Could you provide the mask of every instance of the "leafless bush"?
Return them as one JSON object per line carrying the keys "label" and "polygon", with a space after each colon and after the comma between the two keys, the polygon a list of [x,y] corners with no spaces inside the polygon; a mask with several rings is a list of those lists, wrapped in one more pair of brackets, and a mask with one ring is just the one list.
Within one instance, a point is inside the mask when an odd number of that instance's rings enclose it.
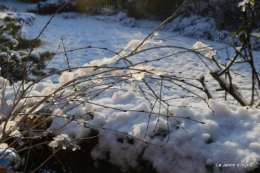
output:
{"label": "leafless bush", "polygon": [[[206,45],[194,46],[197,48],[202,48],[197,51],[205,53],[202,55],[215,64],[215,69],[209,68],[211,76],[218,82],[220,87],[217,91],[223,90],[235,99],[240,105],[244,106],[248,106],[257,107],[260,105],[259,100],[259,86],[260,88],[259,72],[257,71],[256,62],[255,64],[256,59],[254,53],[256,49],[255,44],[259,39],[258,33],[255,33],[256,29],[256,24],[259,18],[258,13],[255,7],[260,4],[249,1],[249,3],[243,4],[239,6],[243,8],[241,13],[244,24],[231,36],[234,41],[239,41],[241,45],[231,46],[234,50],[235,54],[231,57],[227,50],[224,62],[223,61],[223,57],[219,57],[210,46]],[[251,72],[247,75],[243,74],[241,70],[233,70],[238,68],[236,66],[244,64],[250,68]],[[236,78],[240,78],[240,80],[244,80],[246,78],[251,78],[251,84],[246,83],[244,86],[240,86],[234,81]],[[250,88],[251,94],[251,99],[246,93],[248,91],[240,91],[239,87]],[[211,55],[205,55],[210,52],[214,53]],[[199,53],[198,56],[202,56]],[[220,58],[222,61],[221,63]]]}
{"label": "leafless bush", "polygon": [[[144,40],[132,40],[118,53],[103,47],[84,46],[68,51],[63,43],[64,52],[56,52],[52,57],[63,53],[66,58],[68,68],[39,78],[32,82],[26,83],[26,78],[31,75],[34,65],[25,63],[23,73],[24,79],[12,85],[5,78],[0,78],[1,90],[1,134],[0,143],[8,143],[8,148],[14,148],[19,152],[25,152],[23,158],[29,159],[23,167],[25,171],[35,172],[39,169],[62,148],[64,149],[68,148],[75,150],[80,148],[80,140],[93,138],[92,134],[98,129],[108,130],[125,136],[138,142],[143,145],[154,145],[160,147],[164,147],[148,142],[145,140],[152,116],[157,119],[154,129],[154,133],[161,119],[167,120],[168,132],[170,127],[168,119],[173,118],[178,126],[184,130],[185,129],[180,122],[181,119],[203,124],[203,122],[184,115],[176,115],[169,108],[177,105],[172,105],[172,100],[181,99],[189,97],[197,99],[202,99],[209,108],[208,99],[215,97],[210,92],[205,83],[205,77],[195,78],[190,75],[186,76],[177,71],[171,71],[161,67],[154,67],[152,63],[161,61],[165,59],[171,58],[177,55],[187,53],[197,54],[199,59],[208,67],[202,57],[211,57],[206,60],[213,62],[218,66],[219,70],[213,70],[209,67],[210,73],[219,83],[222,89],[229,93],[243,106],[247,105],[237,91],[233,86],[230,67],[234,64],[239,56],[243,58],[251,65],[252,71],[252,96],[251,103],[254,103],[255,90],[256,90],[255,84],[260,84],[258,73],[255,68],[249,43],[251,30],[247,30],[247,41],[243,45],[241,51],[237,51],[235,56],[227,66],[220,65],[215,58],[216,52],[203,44],[190,49],[179,46],[156,44],[156,40],[153,39],[157,31],[167,22],[173,18],[186,1],[184,1],[177,11],[154,30]],[[91,121],[95,115],[95,111],[94,107],[100,107],[120,112],[133,112],[145,114],[147,117],[147,125],[144,136],[140,138],[122,131],[105,127],[92,123]],[[132,91],[143,96],[145,102],[149,105],[149,109],[145,110],[125,109],[103,104],[98,101],[102,94],[111,90],[124,92]],[[71,51],[79,51],[84,49],[97,49],[114,53],[113,57],[93,61],[80,67],[71,67],[67,53]],[[29,167],[30,152],[33,152],[34,148],[47,144],[53,148],[52,153],[43,163]],[[141,60],[136,59],[140,55],[152,51],[159,51],[165,49],[171,50],[172,53],[154,58]],[[64,127],[76,125],[83,129],[84,133],[73,137],[63,132]],[[173,96],[166,99],[162,96],[165,91],[182,90],[185,94],[181,96]],[[53,75],[59,75],[59,84],[50,84],[44,80]],[[56,13],[50,19],[38,36],[35,41],[39,38]],[[221,75],[227,73],[229,84],[225,83]],[[82,114],[75,114],[71,113],[76,109],[81,110]],[[45,86],[39,93],[38,91],[41,86]],[[47,138],[54,135],[54,139]],[[169,38],[159,40],[164,41]],[[43,142],[41,139],[47,139]]]}

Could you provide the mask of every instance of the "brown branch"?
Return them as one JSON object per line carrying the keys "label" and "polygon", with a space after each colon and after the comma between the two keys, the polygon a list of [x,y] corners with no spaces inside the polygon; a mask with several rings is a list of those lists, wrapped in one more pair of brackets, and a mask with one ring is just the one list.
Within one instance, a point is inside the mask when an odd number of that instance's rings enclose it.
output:
{"label": "brown branch", "polygon": [[221,78],[217,73],[218,72],[210,72],[211,76],[219,83],[222,89],[223,89],[236,99],[242,106],[248,106],[248,102],[247,104],[246,101],[241,97],[243,96],[239,96],[236,92],[235,94],[236,89],[234,90],[233,86],[228,85],[230,86],[228,86],[225,84]]}

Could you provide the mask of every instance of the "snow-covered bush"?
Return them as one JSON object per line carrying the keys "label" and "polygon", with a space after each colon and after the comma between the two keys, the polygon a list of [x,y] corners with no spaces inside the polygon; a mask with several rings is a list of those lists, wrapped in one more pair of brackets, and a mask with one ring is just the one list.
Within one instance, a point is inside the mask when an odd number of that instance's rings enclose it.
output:
{"label": "snow-covered bush", "polygon": [[75,3],[69,3],[67,2],[72,2],[72,0],[68,1],[69,0],[48,0],[46,1],[41,1],[36,4],[30,5],[28,8],[28,12],[31,12],[41,14],[52,14],[58,10],[61,7],[65,4],[68,4],[65,6],[60,11],[64,12],[68,12],[75,11],[75,7],[74,9]]}
{"label": "snow-covered bush", "polygon": [[100,13],[102,8],[117,8],[123,4],[125,3],[121,2],[113,1],[109,1],[85,0],[47,0],[45,1],[41,1],[36,4],[33,4],[28,7],[28,11],[30,12],[42,14],[52,14],[62,6],[65,4],[68,4],[65,6],[59,11],[61,12],[78,12],[83,13],[98,14]]}
{"label": "snow-covered bush", "polygon": [[32,3],[37,3],[43,0],[20,0],[21,2]]}
{"label": "snow-covered bush", "polygon": [[[49,61],[53,54],[47,51],[41,52],[31,52],[29,56],[29,50],[40,45],[41,44],[40,40],[29,40],[23,37],[21,32],[23,25],[32,25],[35,18],[35,14],[25,13],[18,13],[9,11],[7,12],[1,12],[0,21],[1,24],[0,29],[0,41],[1,45],[0,50],[1,51],[0,55],[0,59],[1,75],[12,83],[21,80],[33,80],[33,78],[47,74],[48,70],[45,69],[46,65],[46,61]],[[28,73],[30,70],[30,76],[28,76],[23,72],[26,66]],[[34,67],[30,69],[31,66],[35,66]]]}
{"label": "snow-covered bush", "polygon": [[[200,42],[197,42],[193,47],[195,50],[195,52],[202,53],[209,61],[214,62],[216,66],[214,69],[210,69],[210,73],[213,78],[218,82],[220,86],[223,90],[231,95],[237,101],[243,106],[251,106],[258,107],[260,104],[259,90],[260,86],[260,77],[255,63],[256,59],[253,53],[255,44],[254,39],[254,35],[259,41],[259,37],[257,37],[257,33],[253,33],[256,27],[255,22],[259,20],[259,16],[257,16],[258,11],[254,8],[255,2],[250,0],[246,1],[243,1],[238,4],[238,8],[240,6],[243,13],[243,17],[244,25],[239,28],[231,37],[233,41],[239,42],[239,46],[238,44],[237,47],[234,47],[235,51],[235,56],[226,58],[225,62],[221,62],[222,59],[216,55],[216,52],[213,52],[211,47]],[[251,98],[249,97],[246,99],[244,95],[238,91],[239,86],[233,81],[238,75],[241,71],[236,72],[233,70],[237,64],[241,64],[242,63],[247,64],[251,70],[251,75],[250,73],[251,81]],[[229,54],[226,55],[229,56]]]}
{"label": "snow-covered bush", "polygon": [[[193,74],[177,69],[171,69],[168,59],[173,59],[172,63],[178,63],[178,60],[184,60],[180,67],[197,58],[207,67],[210,74],[218,75],[226,68],[215,59],[219,52],[199,41],[191,48],[184,48],[179,43],[168,42],[170,38],[158,38],[157,33],[162,24],[145,38],[132,40],[119,51],[114,51],[107,48],[90,46],[68,50],[63,43],[63,51],[56,54],[64,54],[68,68],[42,77],[30,82],[18,81],[10,85],[9,81],[0,76],[1,106],[0,142],[7,148],[15,148],[26,162],[21,169],[26,172],[60,172],[65,170],[69,172],[86,172],[85,169],[77,168],[79,164],[67,166],[68,160],[73,159],[75,163],[84,158],[86,141],[95,138],[91,149],[87,150],[98,165],[105,161],[117,166],[122,171],[143,172],[147,167],[150,171],[175,173],[184,172],[239,172],[244,173],[256,169],[260,160],[259,134],[259,110],[255,109],[258,105],[253,103],[251,108],[238,106],[224,102],[221,103],[211,99],[217,97],[207,85],[206,75],[193,76],[203,70],[201,65],[193,70]],[[83,49],[94,49],[111,52],[111,56],[90,61],[79,67],[72,67],[67,56],[68,52],[81,50]],[[222,88],[241,98],[237,86],[231,80],[227,81],[220,75],[219,80],[223,83]],[[79,155],[58,155],[66,150],[81,151]],[[208,61],[217,63],[218,68],[212,69]],[[56,82],[49,80],[50,75],[58,76]],[[37,55],[30,51],[29,55],[37,59]],[[35,69],[35,63],[30,67]],[[196,62],[193,66],[199,66]],[[49,165],[44,163],[51,161]],[[223,168],[220,164],[226,164]],[[201,57],[206,58],[205,62]],[[62,161],[58,156],[63,157]]]}
{"label": "snow-covered bush", "polygon": [[[161,135],[165,136],[168,133],[167,128],[162,126],[159,120],[165,123],[168,118],[176,119],[171,126],[177,127],[183,127],[177,118],[193,120],[193,118],[180,115],[176,116],[174,112],[169,108],[170,104],[168,103],[171,98],[163,100],[163,91],[171,89],[167,87],[172,83],[183,89],[192,85],[173,75],[172,71],[150,64],[155,60],[143,61],[135,61],[138,55],[154,49],[159,42],[153,40],[153,36],[157,34],[153,34],[145,40],[132,40],[119,52],[114,52],[114,56],[98,60],[94,60],[80,67],[70,67],[68,61],[68,69],[53,73],[50,75],[61,74],[58,79],[58,84],[47,80],[49,74],[30,82],[23,80],[11,83],[1,76],[1,134],[0,143],[8,143],[8,147],[18,148],[20,147],[27,151],[38,146],[46,144],[54,149],[54,154],[60,150],[69,148],[73,150],[80,149],[80,142],[97,132],[101,135],[100,129],[116,131],[119,134],[110,139],[118,141],[128,135],[130,145],[147,144],[154,138]],[[125,129],[117,129],[117,123],[112,123],[116,126],[112,128],[106,126],[106,119],[103,113],[118,117],[121,113],[123,119],[134,121],[140,118],[137,116],[144,116],[147,127],[146,131],[144,126],[136,128],[141,128],[140,134],[139,131],[126,133],[133,127],[127,125]],[[26,65],[24,69],[20,74],[29,74],[27,70],[37,68],[36,64],[31,64],[28,69]],[[35,169],[39,169],[37,164],[37,167],[23,168],[30,173]],[[149,127],[150,122],[156,129],[154,134]],[[30,52],[28,57],[33,57],[37,60],[37,56]],[[106,104],[111,98],[116,107],[110,104]],[[23,158],[29,161],[30,155],[25,154]],[[65,58],[67,51],[64,46],[64,52]],[[41,138],[48,139],[44,143]],[[126,104],[131,100],[128,106],[121,105]],[[110,99],[106,101],[107,95]],[[157,91],[158,87],[162,88]]]}

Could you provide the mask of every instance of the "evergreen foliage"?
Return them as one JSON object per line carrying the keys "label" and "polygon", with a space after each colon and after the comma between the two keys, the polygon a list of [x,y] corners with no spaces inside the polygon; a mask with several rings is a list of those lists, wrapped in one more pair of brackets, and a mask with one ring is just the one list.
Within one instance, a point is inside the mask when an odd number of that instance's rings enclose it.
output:
{"label": "evergreen foliage", "polygon": [[[41,45],[41,41],[39,40],[35,41],[34,39],[27,39],[22,36],[22,27],[24,24],[29,25],[33,24],[34,17],[29,15],[25,16],[17,17],[16,13],[10,12],[4,14],[6,16],[0,19],[0,59],[1,75],[12,83],[20,80],[24,80],[28,81],[33,80],[33,78],[47,74],[47,71],[45,69],[45,62],[50,60],[53,54],[47,51],[38,53],[32,52],[34,53],[29,54],[29,50],[32,48],[37,47]],[[25,74],[24,71],[25,68],[31,68],[31,75]]]}

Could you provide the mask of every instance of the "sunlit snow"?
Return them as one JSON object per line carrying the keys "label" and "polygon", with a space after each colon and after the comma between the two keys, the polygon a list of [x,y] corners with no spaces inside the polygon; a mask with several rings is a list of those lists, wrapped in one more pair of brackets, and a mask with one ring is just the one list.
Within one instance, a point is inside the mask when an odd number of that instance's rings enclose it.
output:
{"label": "sunlit snow", "polygon": [[[63,50],[67,50],[67,56],[72,69],[77,67],[77,70],[63,72],[60,76],[55,75],[32,86],[31,96],[45,96],[49,97],[48,101],[54,103],[52,108],[53,124],[47,129],[55,134],[54,139],[48,146],[55,147],[60,146],[64,149],[80,149],[80,144],[74,139],[87,137],[92,131],[87,127],[93,125],[99,134],[98,138],[99,142],[91,152],[93,159],[105,159],[108,152],[111,163],[119,167],[124,171],[137,166],[141,154],[143,159],[151,163],[154,169],[161,173],[200,173],[207,172],[207,167],[213,167],[214,172],[237,173],[244,173],[255,168],[260,160],[260,111],[255,108],[238,106],[236,102],[229,103],[224,100],[224,93],[215,91],[220,87],[210,78],[209,71],[214,71],[216,67],[207,62],[208,66],[198,58],[197,54],[191,51],[204,54],[208,59],[218,54],[220,62],[227,57],[224,44],[205,40],[198,41],[194,39],[180,36],[173,32],[163,30],[153,37],[154,41],[148,41],[141,45],[142,41],[159,23],[152,21],[144,21],[142,26],[132,28],[121,24],[129,20],[122,12],[116,16],[93,16],[82,14],[73,19],[63,18],[64,14],[57,14],[40,37],[43,42],[43,46],[34,49],[33,56],[37,57],[37,52],[47,50],[58,53],[50,62],[48,67],[53,67],[65,70],[68,66]],[[109,67],[114,68],[126,65],[118,60],[137,48],[141,50],[162,45],[166,47],[150,51],[141,52],[134,56],[129,58],[134,65],[130,68],[118,69],[111,72],[110,76],[127,76],[129,80],[125,84],[107,89],[95,97],[96,89],[103,89],[97,85],[107,76],[101,76],[92,80],[83,81],[78,86],[72,82],[70,87],[62,90],[63,85],[68,81],[85,76],[94,76],[109,69],[101,69],[97,67]],[[208,105],[201,99],[193,98],[183,89],[177,87],[177,85],[169,86],[169,90],[161,91],[159,84],[155,82],[155,78],[161,75],[176,75],[189,78],[195,83],[197,78],[205,77],[209,81],[206,85],[215,98],[208,100]],[[165,116],[151,113],[151,105],[144,96],[135,82],[139,82],[149,75],[155,75],[146,82],[154,86],[154,96],[163,100],[170,99],[169,112],[157,105],[152,110]],[[47,15],[35,15],[36,19],[33,26],[24,26],[23,32],[27,38],[36,38],[51,16]],[[4,114],[9,113],[14,97],[14,90],[11,85],[5,89],[5,107],[0,111]],[[233,81],[238,85],[247,86],[240,89],[246,97],[250,97],[249,87],[251,79],[239,77]],[[81,100],[70,96],[78,87],[81,89],[88,88],[86,96]],[[247,76],[250,72],[245,66],[239,65],[233,68]],[[37,103],[42,97],[36,97],[32,99],[28,99],[26,103]],[[9,82],[0,77],[1,88]],[[78,122],[70,121],[68,117],[75,117],[82,120]],[[93,120],[85,113],[89,111],[94,113]],[[66,48],[61,45],[61,37],[66,44]],[[223,167],[223,164],[235,164],[235,166]],[[55,97],[65,97],[56,102]],[[62,102],[67,102],[66,106],[60,106]],[[138,64],[147,60],[148,64]],[[165,57],[157,61],[153,59]],[[230,48],[229,53],[235,54]],[[92,89],[93,84],[98,87]],[[198,32],[195,26],[194,33]],[[80,51],[76,48],[85,48]],[[199,121],[194,123],[191,119]],[[162,39],[174,36],[170,39]],[[30,86],[30,82],[24,86]],[[131,138],[135,142],[129,142]],[[259,56],[259,51],[255,54]],[[202,97],[206,97],[205,93]],[[8,129],[12,122],[11,120]]]}

